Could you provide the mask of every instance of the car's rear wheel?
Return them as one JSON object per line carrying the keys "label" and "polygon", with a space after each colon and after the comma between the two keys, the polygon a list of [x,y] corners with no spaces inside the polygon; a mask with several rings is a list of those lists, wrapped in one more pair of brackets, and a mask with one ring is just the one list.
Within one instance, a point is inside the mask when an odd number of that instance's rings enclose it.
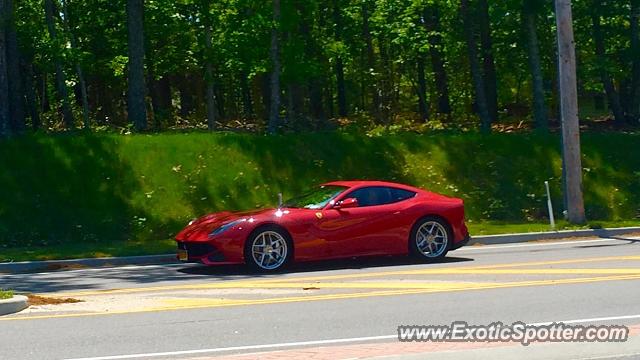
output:
{"label": "car's rear wheel", "polygon": [[280,270],[286,266],[291,258],[292,250],[292,245],[288,235],[278,227],[272,226],[260,228],[253,232],[246,243],[245,248],[245,261],[248,266],[254,270],[264,272],[274,272]]}
{"label": "car's rear wheel", "polygon": [[452,239],[450,227],[444,220],[436,217],[425,217],[417,222],[413,228],[410,240],[410,248],[412,253],[420,258],[431,261],[444,258],[449,250]]}

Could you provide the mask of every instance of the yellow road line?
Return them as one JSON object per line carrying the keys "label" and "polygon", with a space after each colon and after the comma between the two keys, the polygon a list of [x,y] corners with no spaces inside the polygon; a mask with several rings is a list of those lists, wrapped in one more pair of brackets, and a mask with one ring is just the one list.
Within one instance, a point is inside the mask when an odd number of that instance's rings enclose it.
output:
{"label": "yellow road line", "polygon": [[610,276],[586,278],[561,279],[517,282],[495,283],[476,283],[473,287],[447,288],[411,289],[338,294],[329,294],[291,297],[245,300],[216,300],[205,303],[198,304],[185,301],[183,306],[179,303],[170,304],[165,307],[161,307],[133,310],[106,312],[81,313],[31,316],[0,318],[0,321],[9,321],[43,319],[63,318],[141,313],[208,308],[254,305],[274,304],[299,302],[333,300],[402,295],[478,290],[553,285],[634,280],[640,279],[640,275],[622,275],[618,276]]}
{"label": "yellow road line", "polygon": [[[498,270],[492,273],[491,270],[517,267],[570,264],[615,261],[631,261],[640,260],[640,256],[619,256],[609,257],[528,262],[513,263],[481,266],[444,268],[433,268],[409,270],[364,273],[302,277],[278,278],[255,280],[236,280],[213,283],[205,283],[148,287],[115,289],[56,293],[58,294],[44,294],[48,296],[58,296],[73,297],[112,294],[118,294],[165,291],[180,290],[193,290],[215,288],[269,287],[274,283],[307,282],[311,281],[366,278],[405,275],[439,275],[460,274],[500,274]],[[504,274],[524,274],[531,270],[530,274],[552,274],[555,270],[559,275],[563,269],[543,269],[537,270],[524,269],[516,271],[505,271]],[[584,274],[618,274],[613,270],[599,271],[584,270]],[[573,274],[580,273],[580,270],[565,269],[566,274]],[[640,273],[621,269],[622,273]]]}
{"label": "yellow road line", "polygon": [[[586,278],[554,279],[502,282],[407,282],[399,281],[377,282],[324,282],[302,283],[273,283],[268,285],[268,288],[279,289],[283,288],[288,289],[292,288],[297,289],[307,288],[328,289],[414,289],[437,290],[460,290],[480,288],[509,287],[514,287],[526,285],[543,285],[586,282],[599,281],[613,279],[635,279],[640,278],[640,272],[633,274],[627,274],[615,276],[590,277]],[[246,288],[255,288],[248,285]]]}
{"label": "yellow road line", "polygon": [[464,269],[458,269],[448,272],[443,272],[440,274],[452,274],[491,275],[571,275],[582,274],[586,275],[601,274],[640,274],[640,268],[555,268],[551,269],[474,269],[470,270]]}

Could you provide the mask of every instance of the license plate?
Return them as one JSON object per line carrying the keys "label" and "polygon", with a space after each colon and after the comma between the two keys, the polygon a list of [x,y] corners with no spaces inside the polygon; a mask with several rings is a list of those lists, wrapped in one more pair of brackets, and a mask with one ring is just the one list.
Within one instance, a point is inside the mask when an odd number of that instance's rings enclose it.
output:
{"label": "license plate", "polygon": [[188,261],[188,252],[185,250],[178,250],[177,256],[178,254],[178,259],[181,261]]}

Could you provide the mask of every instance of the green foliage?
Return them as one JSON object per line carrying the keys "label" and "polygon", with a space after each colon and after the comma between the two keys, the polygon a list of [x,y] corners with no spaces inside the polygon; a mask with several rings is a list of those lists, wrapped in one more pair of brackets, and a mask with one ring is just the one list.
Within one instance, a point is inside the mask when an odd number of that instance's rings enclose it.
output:
{"label": "green foliage", "polygon": [[[190,219],[213,211],[250,209],[275,206],[279,191],[288,199],[317,184],[334,179],[378,179],[403,182],[465,199],[469,224],[482,226],[488,221],[531,224],[545,222],[546,212],[544,181],[549,181],[558,218],[562,218],[561,171],[558,137],[529,134],[497,134],[486,137],[478,134],[437,133],[428,135],[403,133],[373,136],[328,132],[315,134],[285,135],[273,137],[222,133],[215,135],[200,133],[122,136],[118,135],[29,136],[0,143],[0,167],[13,170],[0,174],[0,247],[2,254],[9,254],[11,249],[37,251],[38,247],[86,249],[96,246],[102,249],[154,249],[154,244],[165,250],[167,242],[162,242],[176,234]],[[584,189],[588,220],[596,221],[637,221],[640,211],[640,163],[635,150],[640,136],[636,134],[586,133],[583,140]],[[489,226],[492,232],[500,226]]]}
{"label": "green foliage", "polygon": [[[346,96],[351,115],[365,112],[378,123],[387,124],[397,115],[418,112],[417,63],[420,58],[427,64],[426,75],[427,100],[432,118],[438,118],[435,71],[430,64],[432,47],[442,51],[453,115],[446,119],[451,124],[475,119],[473,92],[458,1],[440,0],[282,0],[282,19],[279,25],[282,72],[283,115],[290,122],[304,120],[293,129],[320,129],[325,118],[336,117],[336,65],[339,57],[344,65]],[[205,1],[201,0],[146,0],[145,5],[145,37],[147,81],[167,79],[170,113],[181,113],[176,122],[162,118],[155,124],[161,128],[185,125],[184,120],[191,120],[192,125],[205,123],[204,72],[207,63],[212,63],[219,122],[230,124],[241,118],[260,129],[268,113],[269,94],[265,86],[271,71],[269,53],[272,22],[272,5],[270,1],[242,0]],[[126,94],[127,38],[125,0],[68,0],[68,15],[61,12],[62,0],[54,0],[59,16],[55,25],[59,35],[55,43],[48,37],[40,0],[17,1],[16,17],[20,50],[26,63],[33,65],[37,99],[52,129],[60,122],[53,83],[54,59],[62,59],[70,88],[78,83],[75,65],[79,62],[87,79],[91,116],[97,126],[112,125],[123,126],[126,122]],[[554,114],[557,101],[554,13],[552,3],[538,0],[490,1],[489,18],[493,46],[489,50],[495,59],[501,119],[530,119],[531,85],[527,48],[521,13],[524,5],[536,11],[542,70],[550,114]],[[637,61],[631,48],[630,5],[628,1],[602,0],[601,13],[607,56],[603,63],[595,54],[591,21],[592,1],[574,1],[580,95],[585,104],[602,97],[601,70],[607,68],[622,96],[632,91],[629,80],[632,61]],[[430,31],[426,25],[425,13],[438,12],[440,31]],[[150,107],[157,106],[159,95],[148,82]],[[211,27],[211,48],[207,49],[205,35],[206,27]],[[443,39],[440,45],[431,44],[428,39],[437,35]],[[77,40],[77,48],[70,47],[71,36]],[[77,95],[72,106],[79,107],[80,100]],[[63,17],[68,17],[69,27],[63,26]],[[601,103],[600,116],[608,114]],[[633,105],[623,100],[623,106],[628,109]],[[154,109],[150,116],[166,110]]]}

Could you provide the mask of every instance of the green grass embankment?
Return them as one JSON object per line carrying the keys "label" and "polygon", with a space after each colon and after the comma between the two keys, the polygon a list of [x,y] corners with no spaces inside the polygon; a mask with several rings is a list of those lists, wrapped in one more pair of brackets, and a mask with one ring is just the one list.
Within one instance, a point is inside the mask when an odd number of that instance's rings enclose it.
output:
{"label": "green grass embankment", "polygon": [[[497,134],[486,136],[471,133],[422,135],[406,133],[381,137],[336,133],[266,136],[243,134],[184,133],[128,136],[104,134],[20,137],[0,143],[0,261],[90,256],[128,255],[165,252],[172,249],[170,238],[192,218],[210,212],[225,209],[249,209],[275,205],[278,191],[291,196],[315,184],[334,179],[380,179],[407,183],[464,199],[472,234],[484,234],[547,230],[544,180],[550,181],[557,219],[562,217],[560,138],[556,136],[529,134]],[[640,134],[585,133],[582,139],[585,200],[590,226],[624,226],[640,224]]]}

